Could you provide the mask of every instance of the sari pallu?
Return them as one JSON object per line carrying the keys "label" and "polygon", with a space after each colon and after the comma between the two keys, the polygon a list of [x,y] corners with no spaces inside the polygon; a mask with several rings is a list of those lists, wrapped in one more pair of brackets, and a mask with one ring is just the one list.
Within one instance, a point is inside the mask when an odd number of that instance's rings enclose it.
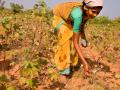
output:
{"label": "sari pallu", "polygon": [[58,39],[57,45],[55,46],[54,55],[54,62],[58,70],[62,71],[70,69],[70,66],[75,66],[78,62],[78,56],[77,52],[74,47],[73,42],[72,35],[73,37],[73,29],[72,25],[67,23],[64,21],[63,20],[61,17],[55,16],[54,17],[52,26],[54,31],[57,35]]}

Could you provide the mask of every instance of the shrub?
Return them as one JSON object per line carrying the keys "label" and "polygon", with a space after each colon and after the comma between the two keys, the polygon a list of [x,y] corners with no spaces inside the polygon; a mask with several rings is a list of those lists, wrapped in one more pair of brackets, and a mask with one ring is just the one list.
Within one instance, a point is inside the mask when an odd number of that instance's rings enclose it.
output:
{"label": "shrub", "polygon": [[112,22],[109,18],[104,16],[99,16],[101,17],[96,17],[93,22],[95,24],[105,24],[112,23]]}
{"label": "shrub", "polygon": [[14,3],[10,3],[11,8],[14,14],[21,12],[23,8],[23,5],[16,4]]}

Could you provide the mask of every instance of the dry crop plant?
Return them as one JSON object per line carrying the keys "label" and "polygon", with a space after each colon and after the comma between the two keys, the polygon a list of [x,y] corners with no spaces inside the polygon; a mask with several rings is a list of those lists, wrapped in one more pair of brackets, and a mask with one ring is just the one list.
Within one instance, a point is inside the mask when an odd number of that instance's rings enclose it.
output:
{"label": "dry crop plant", "polygon": [[11,67],[10,68],[10,63],[14,61],[11,61],[11,58],[12,60],[15,55],[16,57],[16,53],[13,51],[12,50],[12,49],[19,48],[20,45],[22,40],[21,35],[22,37],[22,33],[21,32],[23,31],[20,31],[20,26],[16,21],[15,23],[14,17],[10,17],[12,16],[8,17],[5,17],[0,20],[0,24],[2,28],[1,30],[0,37],[0,54],[4,57],[2,58],[1,59],[1,63],[0,61],[1,65],[1,70],[3,73],[0,77],[2,82],[1,83],[2,87],[0,88],[7,88],[11,87],[12,89],[11,85],[13,84],[10,84],[11,80],[11,79],[6,76],[7,75],[10,73],[9,71]]}
{"label": "dry crop plant", "polygon": [[[2,74],[0,78],[2,78],[1,81],[3,78],[3,82],[0,84],[5,88],[10,88],[10,90],[15,90],[15,87],[23,89],[34,89],[39,85],[37,84],[41,84],[44,78],[48,76],[49,72],[45,72],[49,69],[49,66],[51,66],[51,62],[50,60],[52,57],[52,48],[56,41],[56,37],[49,32],[50,26],[51,25],[50,21],[52,17],[50,12],[47,8],[45,4],[44,6],[45,3],[42,2],[40,11],[42,12],[39,17],[31,17],[31,14],[19,13],[19,14],[7,16],[3,18],[0,20],[3,30],[4,34],[1,34],[0,37],[0,52],[3,53],[3,67],[4,74]],[[13,76],[9,75],[9,73],[11,73],[9,69],[7,72],[8,74],[6,74],[6,70],[4,68],[6,66],[6,62],[9,60],[10,62],[8,66],[12,65],[12,67],[8,69],[14,68],[15,65],[18,65],[19,67],[20,68],[16,69],[12,75]],[[17,60],[17,62],[14,62],[13,59],[15,56]],[[7,84],[4,83],[4,78],[7,79]],[[11,56],[12,57],[8,57],[8,53],[12,53]],[[17,77],[15,76],[19,71],[19,75]],[[13,55],[13,53],[15,49],[17,52],[16,54],[16,51]]]}

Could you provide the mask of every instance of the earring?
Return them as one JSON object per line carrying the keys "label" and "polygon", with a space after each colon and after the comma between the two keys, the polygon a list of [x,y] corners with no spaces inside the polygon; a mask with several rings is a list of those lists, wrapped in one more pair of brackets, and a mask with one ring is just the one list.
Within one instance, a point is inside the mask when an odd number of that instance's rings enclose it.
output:
{"label": "earring", "polygon": [[84,10],[88,11],[87,10],[89,9],[85,6],[84,5]]}

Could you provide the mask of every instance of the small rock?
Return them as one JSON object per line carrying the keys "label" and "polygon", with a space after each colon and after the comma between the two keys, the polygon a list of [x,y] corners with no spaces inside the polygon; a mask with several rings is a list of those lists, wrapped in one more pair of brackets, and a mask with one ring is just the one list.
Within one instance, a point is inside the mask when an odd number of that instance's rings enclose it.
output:
{"label": "small rock", "polygon": [[120,73],[115,73],[114,77],[117,79],[120,79]]}

